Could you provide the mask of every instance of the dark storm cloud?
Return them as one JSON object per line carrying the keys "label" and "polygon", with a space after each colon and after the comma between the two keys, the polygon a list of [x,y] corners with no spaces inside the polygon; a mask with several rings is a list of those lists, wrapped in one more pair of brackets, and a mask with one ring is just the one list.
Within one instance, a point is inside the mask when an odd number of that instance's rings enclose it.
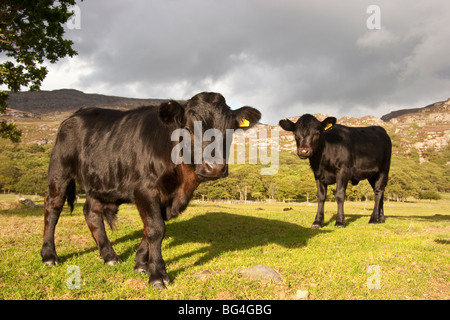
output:
{"label": "dark storm cloud", "polygon": [[448,26],[450,5],[443,1],[375,1],[381,8],[381,30],[367,30],[367,7],[374,1],[297,1],[239,0],[217,1],[207,0],[135,1],[131,2],[97,0],[81,2],[81,30],[67,30],[79,54],[74,72],[74,86],[85,91],[128,96],[185,99],[200,91],[219,91],[234,105],[253,105],[263,112],[263,122],[274,124],[281,118],[309,112],[322,112],[337,116],[374,114],[379,116],[399,107],[416,107],[448,98],[450,86],[449,71],[450,34]]}

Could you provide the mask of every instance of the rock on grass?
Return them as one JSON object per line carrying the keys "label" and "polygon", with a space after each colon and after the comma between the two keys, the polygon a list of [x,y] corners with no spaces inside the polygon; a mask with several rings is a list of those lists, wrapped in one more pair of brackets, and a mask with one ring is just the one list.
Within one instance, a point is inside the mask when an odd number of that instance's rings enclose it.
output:
{"label": "rock on grass", "polygon": [[236,271],[242,275],[243,277],[254,280],[258,280],[263,282],[265,283],[271,281],[275,282],[276,283],[281,283],[282,281],[281,277],[280,276],[277,272],[270,268],[264,265],[260,264],[261,265],[256,265],[248,268],[242,269],[237,269]]}
{"label": "rock on grass", "polygon": [[308,300],[309,296],[309,291],[305,290],[306,291],[301,290],[297,290],[296,294],[294,298],[296,300]]}

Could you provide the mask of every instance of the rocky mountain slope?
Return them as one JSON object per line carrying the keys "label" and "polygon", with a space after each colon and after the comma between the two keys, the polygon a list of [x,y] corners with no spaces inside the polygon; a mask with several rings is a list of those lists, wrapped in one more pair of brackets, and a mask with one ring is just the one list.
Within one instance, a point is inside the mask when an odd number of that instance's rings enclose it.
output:
{"label": "rocky mountain slope", "polygon": [[[158,105],[165,99],[136,99],[96,94],[88,94],[75,90],[64,89],[51,91],[29,92],[10,93],[7,115],[0,115],[0,120],[15,121],[24,134],[22,139],[26,142],[33,142],[41,144],[49,144],[53,143],[60,121],[73,111],[81,107],[86,106],[126,109],[147,105]],[[370,115],[358,118],[347,116],[338,119],[338,123],[349,126],[365,126],[376,125],[385,127],[393,141],[394,153],[401,154],[418,154],[421,161],[425,161],[426,153],[430,151],[439,151],[450,146],[450,98],[444,101],[437,102],[421,108],[398,110],[392,112],[379,118]],[[268,131],[267,135],[261,143],[269,145],[275,145],[277,141],[272,141],[269,131],[274,130],[278,131],[281,150],[295,150],[295,143],[292,133],[284,131],[278,126],[272,126],[261,124],[256,129]],[[314,115],[322,121],[328,115],[319,113]],[[299,116],[290,118],[293,122],[297,120]]]}
{"label": "rocky mountain slope", "polygon": [[[406,110],[406,112],[400,112],[394,117],[390,117],[387,123],[391,128],[391,135],[396,135],[401,137],[400,141],[402,145],[410,150],[414,149],[418,152],[421,159],[426,152],[430,150],[439,151],[447,147],[450,143],[450,98],[445,101],[437,102],[431,105],[422,108],[410,110]],[[388,117],[384,115],[385,119]]]}

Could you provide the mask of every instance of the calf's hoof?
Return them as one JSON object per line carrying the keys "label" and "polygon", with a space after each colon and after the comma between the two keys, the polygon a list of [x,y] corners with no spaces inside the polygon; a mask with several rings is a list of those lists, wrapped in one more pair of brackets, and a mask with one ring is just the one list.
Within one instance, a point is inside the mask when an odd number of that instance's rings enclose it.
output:
{"label": "calf's hoof", "polygon": [[107,254],[101,254],[102,259],[103,257],[104,263],[104,264],[109,266],[113,266],[116,264],[120,263],[120,260],[116,253],[109,253]]}
{"label": "calf's hoof", "polygon": [[160,290],[162,290],[166,288],[164,284],[161,280],[157,280],[155,281],[149,282],[150,285]]}
{"label": "calf's hoof", "polygon": [[41,252],[42,260],[43,264],[47,266],[51,266],[58,265],[58,255],[57,257],[56,253],[51,253]]}
{"label": "calf's hoof", "polygon": [[372,217],[369,221],[369,224],[377,224],[386,222],[383,220],[385,219],[372,219]]}
{"label": "calf's hoof", "polygon": [[120,260],[108,260],[110,261],[105,261],[105,265],[112,266],[113,266],[120,263]]}
{"label": "calf's hoof", "polygon": [[142,273],[149,274],[146,267],[139,267],[135,266],[134,268],[134,272],[138,273],[139,274],[144,274]]}
{"label": "calf's hoof", "polygon": [[336,228],[345,228],[346,224],[345,226],[345,222],[336,222],[335,225]]}
{"label": "calf's hoof", "polygon": [[314,222],[311,227],[313,229],[318,229],[322,228],[322,224],[318,222]]}
{"label": "calf's hoof", "polygon": [[45,260],[47,261],[43,261],[43,264],[50,267],[57,265],[58,265],[58,261],[56,260]]}
{"label": "calf's hoof", "polygon": [[167,279],[162,279],[152,280],[150,277],[149,284],[152,286],[160,290],[162,290],[166,288],[170,283],[170,281],[167,277]]}

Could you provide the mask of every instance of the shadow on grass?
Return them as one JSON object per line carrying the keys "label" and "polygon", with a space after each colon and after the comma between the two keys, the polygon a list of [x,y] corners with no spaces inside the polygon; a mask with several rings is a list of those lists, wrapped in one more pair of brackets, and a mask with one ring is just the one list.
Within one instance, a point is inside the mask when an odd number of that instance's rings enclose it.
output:
{"label": "shadow on grass", "polygon": [[[211,212],[202,215],[196,216],[188,220],[174,220],[167,223],[165,239],[171,239],[162,250],[167,250],[190,243],[207,244],[201,248],[193,250],[165,260],[168,267],[168,271],[172,279],[184,271],[184,267],[174,270],[170,270],[170,265],[179,261],[200,254],[194,265],[203,265],[227,252],[247,250],[254,247],[264,246],[268,244],[277,244],[286,248],[296,248],[306,246],[309,240],[319,234],[332,232],[332,230],[314,229],[283,221],[257,217],[218,212]],[[120,260],[125,261],[135,254],[140,241],[143,235],[143,230],[139,229],[112,241],[113,247],[118,244],[130,242],[126,249],[120,253]],[[437,221],[450,221],[450,216],[446,215],[422,216],[386,216],[386,221],[391,218],[400,219],[415,219]],[[72,257],[99,251],[93,242],[93,246],[80,252],[76,252],[60,256],[60,262],[63,263]],[[369,220],[371,214],[350,214],[345,216],[347,227],[361,218]],[[324,227],[335,224],[336,214],[324,222]],[[439,240],[439,243],[449,244],[447,240]]]}
{"label": "shadow on grass", "polygon": [[[227,252],[247,250],[253,247],[263,246],[271,243],[280,245],[286,248],[296,248],[306,246],[309,240],[318,234],[331,232],[332,231],[307,228],[293,223],[256,217],[219,212],[211,212],[185,220],[175,220],[167,224],[165,239],[171,239],[162,251],[167,250],[189,243],[202,243],[208,245],[165,260],[171,278],[175,278],[180,273],[184,271],[183,267],[176,270],[170,270],[170,264],[195,255],[202,254],[194,264],[202,265]],[[141,229],[111,241],[112,246],[129,241],[135,242],[119,255],[122,261],[128,260],[136,251],[144,231]],[[81,252],[60,256],[61,263],[76,255],[80,255],[98,250],[96,246],[92,247]]]}
{"label": "shadow on grass", "polygon": [[[264,246],[268,244],[277,244],[287,248],[296,248],[306,246],[309,240],[317,234],[331,232],[328,231],[306,228],[293,223],[256,217],[219,212],[212,212],[197,216],[191,219],[172,223],[167,226],[166,237],[171,237],[172,241],[169,243],[168,248],[173,248],[188,243],[203,243],[209,245],[184,254],[171,259],[165,260],[168,264],[199,253],[203,254],[195,263],[195,265],[202,265],[227,252],[234,251],[241,251],[249,249],[253,247]],[[180,268],[177,273],[183,271]]]}
{"label": "shadow on grass", "polygon": [[412,220],[410,219],[416,220],[420,220],[436,222],[445,221],[450,221],[450,215],[446,215],[437,214],[433,215],[426,216],[412,215],[389,215],[385,217],[388,218],[403,219]]}
{"label": "shadow on grass", "polygon": [[[435,214],[435,215],[424,216],[412,215],[385,215],[385,222],[388,223],[388,220],[391,219],[412,220],[410,219],[421,221],[439,222],[442,221],[450,221],[450,215]],[[367,219],[367,223],[368,225],[370,220],[371,214],[345,214],[346,226],[348,226],[360,218]],[[324,221],[324,228],[330,225],[334,225],[337,216],[335,213],[328,221]]]}
{"label": "shadow on grass", "polygon": [[[370,218],[370,214],[366,215],[358,214],[359,215],[351,214],[345,214],[345,218],[346,226],[347,227],[357,220],[361,218],[367,218],[367,222],[368,222]],[[325,219],[323,226],[324,227],[326,227],[330,225],[334,225],[336,221],[337,214],[334,214],[327,222]],[[311,223],[313,222],[312,220]]]}

